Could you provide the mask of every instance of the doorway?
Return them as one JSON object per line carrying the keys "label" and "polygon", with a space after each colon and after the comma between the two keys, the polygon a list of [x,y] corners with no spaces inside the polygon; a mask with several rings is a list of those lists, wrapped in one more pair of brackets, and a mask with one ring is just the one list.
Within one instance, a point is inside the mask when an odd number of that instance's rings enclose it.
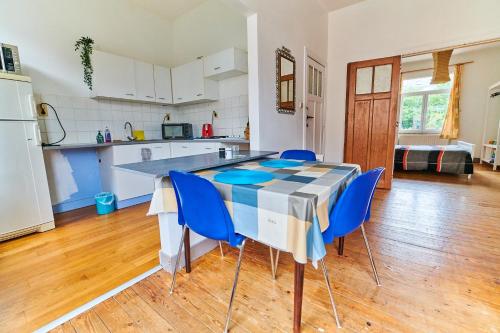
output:
{"label": "doorway", "polygon": [[324,109],[324,90],[325,66],[311,56],[306,54],[306,86],[305,97],[304,144],[305,149],[313,151],[317,154],[323,154]]}

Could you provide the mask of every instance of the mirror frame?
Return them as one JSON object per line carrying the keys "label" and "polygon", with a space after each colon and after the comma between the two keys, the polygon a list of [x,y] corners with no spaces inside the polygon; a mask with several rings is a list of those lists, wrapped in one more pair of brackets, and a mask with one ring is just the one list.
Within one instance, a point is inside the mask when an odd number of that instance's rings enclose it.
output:
{"label": "mirror frame", "polygon": [[[296,110],[296,62],[294,56],[292,56],[291,51],[287,48],[283,46],[281,49],[276,49],[276,109],[278,113],[294,114]],[[285,58],[293,63],[293,108],[282,108],[280,103],[281,99],[281,84],[280,80],[281,68],[281,58]]]}

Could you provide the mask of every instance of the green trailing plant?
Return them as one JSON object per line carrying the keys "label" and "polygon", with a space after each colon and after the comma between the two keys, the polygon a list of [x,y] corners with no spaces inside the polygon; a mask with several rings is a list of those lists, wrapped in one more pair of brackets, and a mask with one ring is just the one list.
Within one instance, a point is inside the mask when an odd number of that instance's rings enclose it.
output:
{"label": "green trailing plant", "polygon": [[75,46],[75,51],[80,50],[80,57],[84,72],[84,81],[90,90],[92,90],[92,81],[93,69],[91,61],[91,57],[93,50],[94,40],[89,37],[82,37],[76,41]]}

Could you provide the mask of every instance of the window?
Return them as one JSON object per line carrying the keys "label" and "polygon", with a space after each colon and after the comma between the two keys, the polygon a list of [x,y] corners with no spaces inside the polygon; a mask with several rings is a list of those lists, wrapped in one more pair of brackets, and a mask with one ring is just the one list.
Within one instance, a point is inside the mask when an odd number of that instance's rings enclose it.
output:
{"label": "window", "polygon": [[437,133],[441,131],[447,111],[450,91],[453,78],[451,74],[451,81],[443,84],[430,84],[431,76],[421,78],[407,79],[403,79],[400,109],[400,132],[407,133]]}

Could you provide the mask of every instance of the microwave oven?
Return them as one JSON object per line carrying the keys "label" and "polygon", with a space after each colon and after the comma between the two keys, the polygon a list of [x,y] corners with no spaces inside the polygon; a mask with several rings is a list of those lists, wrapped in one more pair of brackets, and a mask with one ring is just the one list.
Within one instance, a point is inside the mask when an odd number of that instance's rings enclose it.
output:
{"label": "microwave oven", "polygon": [[162,124],[162,139],[193,139],[193,131],[192,124],[188,123],[169,123],[165,124]]}
{"label": "microwave oven", "polygon": [[21,66],[20,62],[18,49],[16,46],[2,43],[0,43],[0,72],[6,72],[16,74],[21,74]]}

